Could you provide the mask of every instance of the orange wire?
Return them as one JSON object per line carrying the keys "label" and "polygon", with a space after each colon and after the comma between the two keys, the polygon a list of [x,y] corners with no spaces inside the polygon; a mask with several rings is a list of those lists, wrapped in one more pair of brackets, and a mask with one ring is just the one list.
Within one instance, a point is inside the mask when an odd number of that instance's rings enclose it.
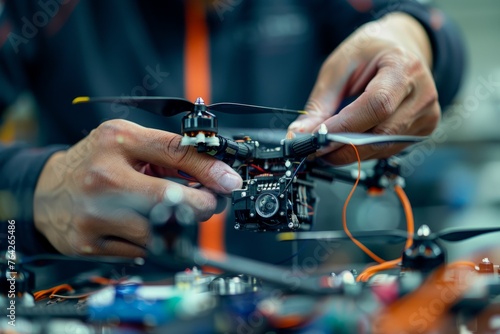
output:
{"label": "orange wire", "polygon": [[355,182],[351,190],[344,203],[342,214],[342,220],[344,232],[347,234],[351,241],[355,244],[375,261],[381,263],[386,261],[375,254],[369,249],[359,241],[353,237],[347,226],[347,219],[346,215],[347,211],[347,207],[356,189],[358,184],[361,177],[361,161],[358,150],[355,145],[350,143],[354,150],[357,158],[358,168],[358,174]]}
{"label": "orange wire", "polygon": [[409,248],[413,244],[414,226],[414,219],[411,204],[406,194],[401,186],[397,185],[394,188],[394,189],[401,203],[402,203],[405,214],[407,225],[408,238],[406,242],[405,249]]}
{"label": "orange wire", "polygon": [[[402,257],[393,260],[387,261],[378,256],[358,240],[353,237],[347,226],[347,219],[346,215],[347,211],[347,207],[358,185],[361,175],[361,161],[358,150],[355,145],[351,143],[357,157],[358,175],[354,184],[343,206],[342,217],[343,228],[345,232],[351,240],[354,243],[369,256],[379,264],[370,267],[364,270],[356,279],[358,281],[366,281],[376,273],[380,271],[396,268],[400,264]],[[405,246],[405,250],[413,244],[414,225],[414,219],[410,202],[402,187],[397,184],[394,188],[397,195],[403,207],[405,213],[407,225],[408,237]]]}
{"label": "orange wire", "polygon": [[474,262],[463,260],[459,260],[461,261],[456,261],[449,264],[448,263],[448,267],[452,268],[459,267],[468,267],[473,269],[476,270],[476,265]]}
{"label": "orange wire", "polygon": [[38,301],[48,296],[49,298],[53,298],[56,293],[63,291],[68,291],[72,292],[75,290],[68,284],[62,284],[45,290],[41,290],[36,292],[33,294],[35,301]]}
{"label": "orange wire", "polygon": [[[404,191],[402,187],[397,184],[394,188],[397,195],[403,206],[406,218],[407,226],[408,237],[405,245],[405,249],[411,246],[413,242],[414,226],[414,219],[410,202]],[[390,269],[397,268],[402,260],[402,256],[394,260],[385,262],[368,268],[364,271],[357,277],[357,281],[366,281],[370,278],[375,274],[381,271]]]}

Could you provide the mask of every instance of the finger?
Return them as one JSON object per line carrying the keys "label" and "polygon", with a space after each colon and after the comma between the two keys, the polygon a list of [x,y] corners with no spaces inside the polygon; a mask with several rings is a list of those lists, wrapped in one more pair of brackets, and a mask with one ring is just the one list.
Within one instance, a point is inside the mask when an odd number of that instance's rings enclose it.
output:
{"label": "finger", "polygon": [[[422,99],[419,99],[412,96],[408,98],[403,102],[398,111],[393,114],[388,120],[378,125],[369,131],[374,134],[395,135],[402,134],[423,136],[431,133],[439,121],[440,117],[440,109],[439,105],[436,101],[431,103],[422,103]],[[395,154],[399,152],[411,144],[394,144],[388,143],[380,145],[365,145],[357,147],[361,160],[385,158]],[[357,158],[353,149],[348,145],[343,146],[338,146],[329,152],[325,150],[321,152],[324,160],[337,165],[341,165],[355,162]],[[417,112],[420,116],[413,121]]]}
{"label": "finger", "polygon": [[[387,158],[399,152],[410,145],[408,144],[393,144],[385,145],[385,144],[378,147],[375,145],[367,145],[367,147],[361,146],[356,147],[361,160]],[[321,159],[333,165],[340,166],[353,163],[357,161],[357,157],[355,152],[352,146],[348,145],[345,145],[340,148],[332,152],[326,154],[321,157]]]}
{"label": "finger", "polygon": [[227,208],[229,203],[229,199],[225,197],[219,196],[217,196],[217,206],[214,213],[217,214],[221,213]]}
{"label": "finger", "polygon": [[336,115],[330,118],[324,122],[330,132],[357,132],[362,133],[371,129],[384,122],[392,116],[411,92],[412,88],[404,77],[403,73],[396,68],[382,67],[368,85],[363,93],[353,102],[347,106]]}
{"label": "finger", "polygon": [[116,237],[127,241],[139,247],[146,247],[150,236],[150,231],[149,222],[147,218],[128,207],[123,207],[111,209],[106,209],[102,207],[96,207],[93,211],[83,217],[84,221],[80,226],[79,231],[86,235],[93,235],[99,238]]}
{"label": "finger", "polygon": [[128,240],[123,240],[119,238],[113,237],[104,237],[106,238],[99,239],[96,243],[96,251],[91,255],[111,256],[128,257],[132,258],[139,257],[145,257],[147,253],[145,248],[141,247],[129,242]]}
{"label": "finger", "polygon": [[181,136],[163,131],[152,129],[142,127],[134,123],[122,120],[113,122],[105,122],[99,128],[99,135],[106,141],[111,142],[120,147],[127,157],[132,160],[130,163],[135,166],[138,161],[148,162],[156,165],[182,171],[197,179],[207,187],[218,193],[227,194],[233,190],[242,186],[242,178],[228,165],[206,154],[199,154],[194,147],[181,145]]}
{"label": "finger", "polygon": [[217,207],[217,197],[215,193],[206,188],[194,189],[166,179],[146,175],[136,171],[133,167],[122,163],[116,165],[115,169],[106,168],[96,169],[85,176],[84,186],[87,190],[86,196],[90,197],[91,208],[87,208],[85,212],[91,211],[100,216],[109,215],[119,208],[128,208],[144,216],[148,216],[152,208],[158,203],[165,202],[172,204],[185,204],[193,209],[194,217],[196,221],[207,219],[213,214]]}
{"label": "finger", "polygon": [[304,109],[308,112],[308,114],[299,116],[296,121],[290,124],[289,130],[295,132],[311,132],[327,118],[331,117],[340,104],[345,95],[346,85],[349,79],[357,67],[356,63],[344,56],[342,52],[338,52],[329,57],[322,67],[319,73],[315,84]]}
{"label": "finger", "polygon": [[[198,189],[188,187],[172,181],[146,175],[132,171],[136,174],[128,178],[132,181],[125,186],[125,191],[132,193],[136,196],[148,198],[145,202],[149,204],[146,211],[139,211],[146,216],[155,204],[165,202],[174,205],[186,205],[192,208],[195,221],[203,221],[211,217],[218,207],[218,196],[211,190],[203,187]],[[132,203],[133,207],[137,210],[137,205]]]}

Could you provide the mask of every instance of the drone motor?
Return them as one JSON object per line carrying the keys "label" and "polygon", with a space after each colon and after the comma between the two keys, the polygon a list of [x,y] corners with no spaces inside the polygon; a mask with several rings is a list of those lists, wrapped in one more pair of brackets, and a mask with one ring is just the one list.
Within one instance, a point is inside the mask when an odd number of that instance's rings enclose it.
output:
{"label": "drone motor", "polygon": [[217,136],[218,128],[217,119],[215,115],[207,111],[207,108],[202,98],[199,96],[195,102],[193,111],[187,113],[182,119],[181,128],[181,133],[184,134],[180,145],[189,146],[219,146],[220,142]]}

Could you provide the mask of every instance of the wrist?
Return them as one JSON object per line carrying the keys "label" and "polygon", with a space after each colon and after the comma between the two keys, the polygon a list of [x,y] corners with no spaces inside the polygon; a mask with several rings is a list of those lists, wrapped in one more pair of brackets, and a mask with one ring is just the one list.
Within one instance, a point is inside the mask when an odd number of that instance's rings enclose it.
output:
{"label": "wrist", "polygon": [[61,160],[64,156],[66,151],[60,151],[55,153],[48,159],[41,172],[35,189],[33,201],[33,218],[35,229],[43,235],[48,238],[48,228],[53,217],[50,217],[50,213],[53,212],[56,202],[51,199],[56,193],[57,195],[62,187],[64,168],[61,164]]}

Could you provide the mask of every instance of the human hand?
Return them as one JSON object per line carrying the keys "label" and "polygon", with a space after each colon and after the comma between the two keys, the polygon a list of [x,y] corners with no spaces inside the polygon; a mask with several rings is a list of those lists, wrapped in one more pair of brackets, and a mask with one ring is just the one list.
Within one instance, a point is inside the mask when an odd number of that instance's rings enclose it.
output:
{"label": "human hand", "polygon": [[[155,205],[167,199],[191,207],[197,221],[205,220],[222,207],[218,201],[218,194],[230,194],[232,190],[242,186],[242,178],[226,164],[207,155],[197,153],[193,147],[180,146],[181,136],[163,131],[145,128],[125,120],[113,120],[104,123],[94,130],[84,139],[68,150],[54,154],[46,164],[40,176],[34,195],[34,216],[35,226],[57,250],[64,254],[83,255],[111,255],[129,257],[144,256],[150,233],[147,216]],[[200,182],[203,187],[199,189],[190,188],[162,177],[179,177],[178,170],[187,173]]]}
{"label": "human hand", "polygon": [[[332,52],[322,67],[305,109],[309,112],[299,117],[288,129],[294,132],[316,132],[321,122],[325,124],[329,132],[352,132],[381,134],[428,135],[434,130],[440,119],[441,112],[437,92],[431,72],[432,60],[432,53],[427,34],[418,21],[405,13],[392,13],[376,21],[365,24],[357,30]],[[357,161],[353,148],[334,142],[330,147],[318,151],[317,155],[330,163],[340,165]],[[402,144],[385,146],[360,146],[358,150],[362,159],[384,158],[397,153],[406,146]],[[334,115],[341,102],[344,98],[360,95],[351,103]]]}

